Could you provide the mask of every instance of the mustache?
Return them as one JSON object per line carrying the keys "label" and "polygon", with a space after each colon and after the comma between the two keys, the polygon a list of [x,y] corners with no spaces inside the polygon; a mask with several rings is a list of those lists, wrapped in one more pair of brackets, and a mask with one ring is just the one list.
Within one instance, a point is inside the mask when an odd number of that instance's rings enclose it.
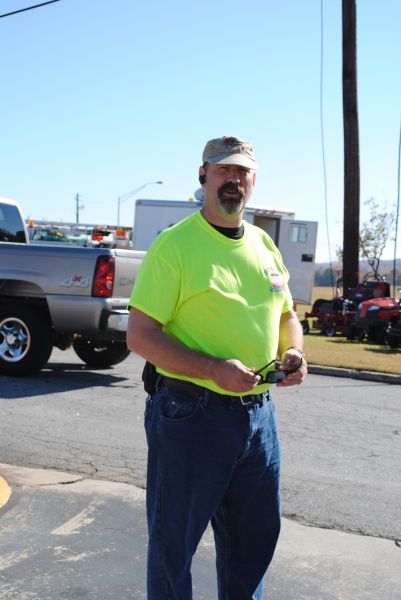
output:
{"label": "mustache", "polygon": [[218,194],[219,196],[223,194],[225,191],[230,192],[239,193],[243,196],[245,194],[245,190],[243,187],[236,183],[232,182],[228,182],[224,184],[219,188],[218,189]]}

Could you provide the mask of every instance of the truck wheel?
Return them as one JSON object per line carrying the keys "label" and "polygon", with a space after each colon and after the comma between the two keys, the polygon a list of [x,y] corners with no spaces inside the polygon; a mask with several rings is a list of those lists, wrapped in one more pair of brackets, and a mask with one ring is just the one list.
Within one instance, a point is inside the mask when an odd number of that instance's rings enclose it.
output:
{"label": "truck wheel", "polygon": [[91,340],[83,337],[81,337],[74,340],[73,347],[78,357],[82,360],[89,366],[100,368],[106,368],[121,362],[131,354],[124,342]]}
{"label": "truck wheel", "polygon": [[0,304],[0,373],[9,376],[27,376],[39,372],[48,361],[53,347],[50,325],[40,312],[29,307],[8,303]]}
{"label": "truck wheel", "polygon": [[336,336],[336,326],[335,324],[331,326],[327,326],[325,330],[325,335],[329,337],[333,337]]}

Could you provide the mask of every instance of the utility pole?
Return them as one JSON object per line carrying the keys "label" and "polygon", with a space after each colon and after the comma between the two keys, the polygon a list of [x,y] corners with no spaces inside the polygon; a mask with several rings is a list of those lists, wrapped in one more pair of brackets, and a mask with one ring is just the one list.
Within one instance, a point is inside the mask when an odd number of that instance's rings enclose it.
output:
{"label": "utility pole", "polygon": [[79,221],[79,211],[83,209],[84,207],[83,203],[81,206],[80,202],[79,195],[77,192],[75,199],[76,199],[76,222],[78,225]]}
{"label": "utility pole", "polygon": [[342,72],[343,92],[343,118],[344,140],[344,211],[343,244],[343,292],[346,297],[349,289],[356,286],[359,281],[359,221],[360,187],[359,137],[357,89],[357,53],[356,30],[356,0],[342,0],[343,68]]}

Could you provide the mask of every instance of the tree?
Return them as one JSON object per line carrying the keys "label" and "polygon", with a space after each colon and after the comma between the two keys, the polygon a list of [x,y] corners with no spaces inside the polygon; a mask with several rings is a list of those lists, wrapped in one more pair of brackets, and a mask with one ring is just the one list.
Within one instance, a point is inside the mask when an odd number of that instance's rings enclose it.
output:
{"label": "tree", "polygon": [[394,212],[388,211],[384,208],[381,208],[373,197],[363,203],[370,208],[370,217],[362,226],[359,238],[359,249],[361,258],[366,259],[376,278],[379,274],[380,259],[387,244],[391,239],[391,235],[393,231],[395,222],[395,217]]}
{"label": "tree", "polygon": [[327,268],[322,271],[315,271],[314,286],[325,287],[332,286],[332,282],[336,279],[336,273],[334,269]]}

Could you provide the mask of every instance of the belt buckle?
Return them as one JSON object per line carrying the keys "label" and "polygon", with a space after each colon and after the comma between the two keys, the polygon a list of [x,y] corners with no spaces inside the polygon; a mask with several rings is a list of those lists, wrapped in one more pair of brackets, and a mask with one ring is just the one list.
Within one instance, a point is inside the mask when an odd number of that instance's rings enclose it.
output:
{"label": "belt buckle", "polygon": [[[254,404],[255,402],[255,400],[244,401],[244,397],[242,396],[239,396],[241,404],[244,406],[249,406],[247,405]],[[249,395],[248,397],[250,396],[255,396],[253,395]],[[245,398],[247,398],[247,397],[246,395]]]}

